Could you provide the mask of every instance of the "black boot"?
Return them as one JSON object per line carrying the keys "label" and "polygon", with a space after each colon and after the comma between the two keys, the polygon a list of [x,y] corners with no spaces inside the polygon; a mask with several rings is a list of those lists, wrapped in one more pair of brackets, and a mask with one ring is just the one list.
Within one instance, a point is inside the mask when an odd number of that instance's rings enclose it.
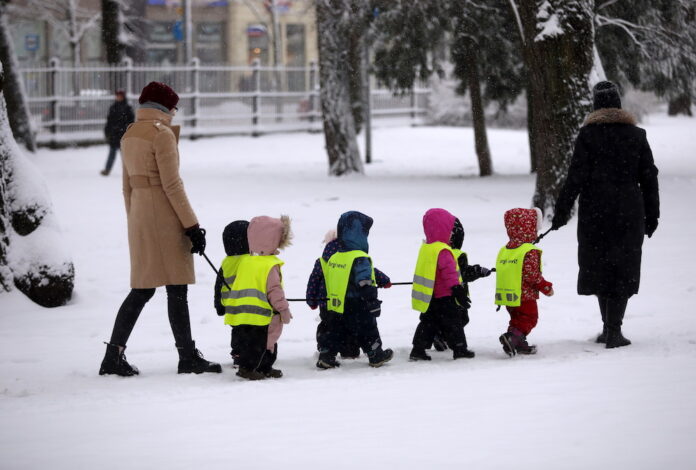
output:
{"label": "black boot", "polygon": [[336,359],[336,355],[329,352],[323,352],[319,354],[319,358],[315,366],[320,369],[326,370],[340,367],[340,363]]}
{"label": "black boot", "polygon": [[607,299],[600,297],[598,297],[599,304],[602,321],[603,325],[602,332],[596,339],[596,343],[605,344],[607,340],[607,330],[606,317]]}
{"label": "black boot", "polygon": [[409,360],[414,361],[428,361],[432,360],[431,356],[427,354],[425,350],[414,347],[411,352],[409,356]]}
{"label": "black boot", "polygon": [[242,378],[253,381],[258,380],[262,380],[266,378],[264,374],[255,370],[248,369],[246,368],[240,367],[236,375]]}
{"label": "black boot", "polygon": [[368,355],[369,365],[372,367],[380,367],[393,358],[393,351],[390,349],[383,350],[380,346],[378,349],[369,352]]}
{"label": "black boot", "polygon": [[195,348],[195,342],[192,342],[190,346],[184,347],[177,347],[179,355],[178,372],[179,374],[186,373],[193,373],[198,374],[206,372],[217,373],[222,373],[222,368],[220,364],[205,360],[201,352]]}
{"label": "black boot", "polygon": [[99,371],[99,375],[116,375],[126,377],[140,374],[137,367],[130,365],[127,361],[124,352],[127,347],[108,343],[104,343],[107,345],[105,354]]}
{"label": "black boot", "polygon": [[461,348],[458,348],[453,351],[453,358],[454,360],[462,358],[473,358],[475,357],[475,353],[473,351],[469,350],[465,347]]}
{"label": "black boot", "polygon": [[436,350],[437,351],[441,352],[447,350],[448,348],[447,344],[442,337],[438,334],[434,337],[433,341],[433,345]]}
{"label": "black boot", "polygon": [[281,370],[272,367],[262,373],[267,378],[282,378],[283,374]]}
{"label": "black boot", "polygon": [[622,298],[612,298],[607,300],[606,319],[607,332],[606,341],[606,348],[608,349],[627,346],[631,344],[631,341],[624,337],[621,330],[622,324],[627,302],[628,299]]}

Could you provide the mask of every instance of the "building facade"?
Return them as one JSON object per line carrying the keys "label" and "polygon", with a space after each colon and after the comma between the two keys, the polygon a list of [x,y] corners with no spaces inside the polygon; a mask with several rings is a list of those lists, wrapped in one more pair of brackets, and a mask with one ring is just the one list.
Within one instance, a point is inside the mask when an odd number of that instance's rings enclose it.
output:
{"label": "building facade", "polygon": [[[312,0],[189,0],[191,4],[192,53],[203,63],[214,64],[247,65],[258,59],[262,65],[274,65],[277,47],[278,65],[305,66],[318,58],[315,15]],[[76,14],[78,25],[85,25],[84,33],[77,42],[69,40],[68,19],[70,2],[66,0],[16,0],[10,10],[10,27],[18,58],[22,64],[46,64],[51,57],[58,57],[62,62],[86,64],[104,62],[105,56],[101,36],[101,24],[98,17],[101,6],[100,0],[78,0]],[[131,9],[125,13],[126,28],[130,30],[133,45],[128,50],[134,61],[160,64],[184,62],[186,57],[186,31],[183,0],[135,0],[128,2]],[[44,2],[50,2],[50,8],[39,8]],[[274,38],[274,31],[278,31],[278,38]]]}

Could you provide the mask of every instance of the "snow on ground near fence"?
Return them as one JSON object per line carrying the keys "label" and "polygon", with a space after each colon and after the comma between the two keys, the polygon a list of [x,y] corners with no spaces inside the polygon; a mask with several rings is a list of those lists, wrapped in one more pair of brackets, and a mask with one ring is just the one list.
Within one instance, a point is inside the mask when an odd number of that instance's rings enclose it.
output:
{"label": "snow on ground near fence", "polygon": [[[294,319],[280,340],[278,365],[286,374],[282,380],[248,384],[235,376],[228,356],[229,332],[212,308],[214,275],[201,258],[196,260],[198,283],[190,288],[193,333],[206,357],[225,363],[222,375],[176,376],[177,358],[167,320],[165,295],[161,289],[146,307],[128,345],[128,359],[141,369],[141,377],[125,379],[96,375],[118,306],[128,291],[129,267],[120,171],[106,179],[98,175],[107,153],[106,147],[38,152],[33,158],[45,176],[74,257],[77,275],[75,298],[68,307],[48,310],[32,305],[18,293],[0,295],[0,469],[49,468],[353,468],[506,468],[512,463],[533,468],[586,469],[600,464],[618,469],[687,468],[696,424],[696,323],[693,312],[696,296],[690,249],[696,234],[693,206],[696,196],[696,120],[652,116],[645,125],[661,173],[662,215],[657,233],[645,246],[641,294],[630,301],[625,332],[635,345],[611,352],[592,342],[600,323],[595,299],[577,296],[575,222],[544,239],[544,273],[554,283],[556,297],[540,299],[540,323],[529,338],[540,348],[538,356],[509,359],[502,353],[496,337],[506,328],[507,316],[493,307],[493,277],[472,284],[473,305],[467,335],[476,359],[453,362],[448,353],[433,353],[433,363],[408,363],[407,358],[418,315],[410,309],[410,289],[396,286],[382,293],[384,304],[379,322],[385,345],[395,349],[396,359],[381,369],[369,369],[364,358],[344,362],[339,370],[319,371],[314,368],[316,312],[294,303]],[[368,177],[327,178],[322,136],[305,134],[181,141],[182,173],[190,199],[208,233],[208,253],[216,262],[224,256],[220,236],[224,224],[238,218],[285,213],[292,215],[296,242],[283,253],[286,292],[290,297],[301,297],[323,236],[345,209],[361,210],[375,218],[369,247],[376,264],[396,281],[410,281],[422,233],[421,218],[426,208],[443,206],[461,217],[466,230],[465,248],[472,262],[490,266],[506,238],[501,216],[507,208],[529,205],[534,183],[528,172],[527,135],[520,131],[491,130],[489,136],[497,177],[477,179],[472,130],[459,128],[400,128],[378,130],[374,135],[376,163],[368,167]]]}

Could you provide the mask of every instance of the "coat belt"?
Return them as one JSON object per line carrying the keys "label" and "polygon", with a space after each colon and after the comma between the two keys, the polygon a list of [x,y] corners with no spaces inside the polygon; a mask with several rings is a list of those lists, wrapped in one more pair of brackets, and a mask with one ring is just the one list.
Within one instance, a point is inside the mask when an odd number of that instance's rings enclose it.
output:
{"label": "coat belt", "polygon": [[161,181],[159,177],[151,177],[140,175],[129,176],[130,187],[135,188],[148,188],[154,186],[162,186]]}

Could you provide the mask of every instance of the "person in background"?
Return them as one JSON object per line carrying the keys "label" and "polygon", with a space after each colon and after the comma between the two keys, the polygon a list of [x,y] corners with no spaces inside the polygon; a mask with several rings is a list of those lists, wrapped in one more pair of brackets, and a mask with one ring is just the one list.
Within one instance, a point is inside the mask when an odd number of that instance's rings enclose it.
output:
{"label": "person in background", "polygon": [[115,100],[109,108],[106,124],[104,130],[105,137],[109,147],[109,151],[105,167],[100,174],[107,177],[110,173],[116,158],[116,155],[120,147],[120,142],[128,127],[135,119],[134,113],[132,107],[128,104],[125,91],[120,89],[115,91]]}

